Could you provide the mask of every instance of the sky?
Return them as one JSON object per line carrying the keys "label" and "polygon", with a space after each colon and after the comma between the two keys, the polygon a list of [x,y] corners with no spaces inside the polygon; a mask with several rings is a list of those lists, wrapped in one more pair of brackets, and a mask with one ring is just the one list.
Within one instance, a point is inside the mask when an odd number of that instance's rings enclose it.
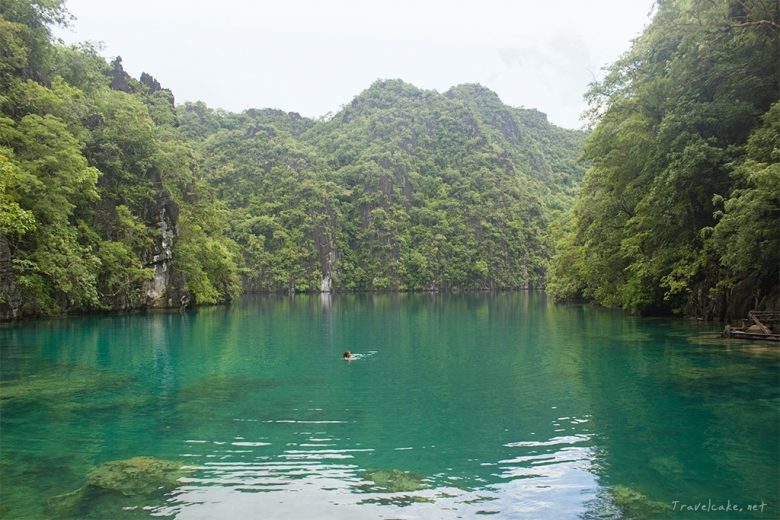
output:
{"label": "sky", "polygon": [[418,87],[443,92],[460,83],[479,83],[492,90],[509,106],[541,109],[554,124],[569,128],[582,128],[580,117],[586,107],[583,97],[589,83],[604,76],[603,68],[621,56],[649,22],[653,0],[254,0],[65,0],[74,19],[68,28],[55,30],[55,35],[70,44],[87,41],[103,43],[102,54],[108,58],[121,56],[125,70],[136,78],[146,71],[174,93],[177,103],[200,100],[212,107],[236,112],[251,108],[276,108],[315,118],[334,113],[378,79],[401,79]]}

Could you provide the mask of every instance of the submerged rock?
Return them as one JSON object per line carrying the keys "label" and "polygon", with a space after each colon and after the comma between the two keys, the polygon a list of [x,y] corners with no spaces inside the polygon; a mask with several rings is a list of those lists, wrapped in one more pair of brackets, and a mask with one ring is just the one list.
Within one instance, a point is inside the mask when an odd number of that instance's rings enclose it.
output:
{"label": "submerged rock", "polygon": [[383,495],[375,496],[361,500],[359,504],[393,505],[399,507],[406,507],[416,503],[431,503],[435,502],[433,498],[426,496],[418,495],[398,494],[400,493],[420,491],[429,487],[424,481],[424,477],[418,474],[398,469],[374,470],[366,472],[365,479],[372,482],[359,487],[366,493],[383,493]]}
{"label": "submerged rock", "polygon": [[60,371],[43,373],[10,380],[0,381],[0,403],[4,404],[25,403],[32,401],[45,401],[57,404],[72,396],[82,396],[125,386],[132,381],[133,377],[108,374],[98,370],[94,371],[77,369],[65,372]]}
{"label": "submerged rock", "polygon": [[391,492],[404,492],[415,491],[427,488],[422,475],[397,469],[389,470],[378,470],[367,472],[366,475],[367,480],[371,480],[375,485],[376,490]]}
{"label": "submerged rock", "polygon": [[126,496],[147,495],[168,491],[177,487],[179,479],[187,473],[182,469],[183,465],[177,462],[161,460],[151,457],[135,457],[124,460],[106,462],[91,471],[88,475],[86,485],[100,488],[120,493]]}
{"label": "submerged rock", "polygon": [[48,507],[55,513],[66,516],[71,515],[86,514],[90,510],[97,508],[108,511],[119,510],[129,504],[128,497],[145,501],[163,496],[167,492],[173,490],[179,485],[179,479],[185,476],[188,472],[180,462],[162,460],[152,457],[134,457],[126,460],[110,461],[97,466],[88,473],[85,484],[72,492],[49,498]]}
{"label": "submerged rock", "polygon": [[625,486],[615,486],[608,489],[613,503],[622,513],[624,519],[645,519],[667,514],[671,512],[671,506],[661,502],[653,501],[636,490]]}

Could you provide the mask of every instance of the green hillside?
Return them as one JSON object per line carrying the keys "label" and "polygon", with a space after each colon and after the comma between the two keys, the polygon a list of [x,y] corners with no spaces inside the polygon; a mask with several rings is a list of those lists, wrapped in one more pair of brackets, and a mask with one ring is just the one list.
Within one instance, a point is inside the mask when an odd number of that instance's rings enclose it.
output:
{"label": "green hillside", "polygon": [[231,114],[209,110],[201,104],[186,104],[178,109],[182,133],[191,136],[200,156],[200,173],[232,211],[231,237],[244,247],[247,286],[256,290],[369,290],[472,289],[542,287],[551,247],[547,229],[552,213],[567,206],[584,169],[577,162],[584,133],[553,127],[540,112],[506,107],[493,92],[477,85],[458,86],[443,94],[422,90],[398,80],[376,82],[330,119],[316,122],[269,110]]}
{"label": "green hillside", "polygon": [[458,86],[443,94],[421,90],[400,81],[378,81],[329,120],[314,120],[276,110],[250,110],[237,114],[212,109],[199,102],[176,107],[173,94],[145,72],[138,80],[125,73],[120,57],[109,63],[91,46],[67,47],[53,41],[50,28],[69,17],[60,1],[0,0],[0,257],[0,318],[225,302],[245,291],[319,291],[519,288],[544,286],[545,266],[552,253],[548,223],[568,205],[584,170],[577,162],[585,134],[553,127],[540,112],[508,107],[493,93],[477,85]]}
{"label": "green hillside", "polygon": [[675,0],[660,2],[653,21],[629,51],[589,93],[595,128],[585,147],[585,156],[593,163],[575,203],[568,232],[559,242],[549,289],[559,297],[584,297],[608,305],[649,313],[681,313],[709,318],[744,317],[749,309],[780,309],[780,69],[780,2]]}

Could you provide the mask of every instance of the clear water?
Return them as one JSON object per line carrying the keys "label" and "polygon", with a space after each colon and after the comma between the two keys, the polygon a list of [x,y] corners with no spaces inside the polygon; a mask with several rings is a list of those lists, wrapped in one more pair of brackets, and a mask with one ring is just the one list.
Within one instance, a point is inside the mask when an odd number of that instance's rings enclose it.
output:
{"label": "clear water", "polygon": [[[777,346],[714,339],[714,327],[679,321],[638,318],[586,306],[553,304],[541,293],[488,295],[397,295],[250,297],[230,307],[205,308],[190,312],[100,316],[20,323],[0,327],[0,518],[468,518],[483,515],[505,518],[777,518],[780,514],[780,365]],[[89,473],[104,463],[141,456],[179,462],[185,471],[172,486],[149,494],[96,489]],[[353,362],[341,360],[345,349],[362,355]],[[64,508],[62,495],[73,492],[78,498]],[[683,506],[711,507],[708,512],[680,510]],[[729,505],[743,511],[716,511]]]}

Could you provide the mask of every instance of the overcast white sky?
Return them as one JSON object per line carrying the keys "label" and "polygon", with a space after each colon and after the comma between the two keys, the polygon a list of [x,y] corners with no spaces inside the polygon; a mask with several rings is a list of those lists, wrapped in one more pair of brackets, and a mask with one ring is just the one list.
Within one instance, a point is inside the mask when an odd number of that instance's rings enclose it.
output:
{"label": "overcast white sky", "polygon": [[419,87],[443,92],[460,83],[479,83],[495,91],[507,105],[533,107],[547,113],[552,123],[571,128],[581,127],[579,117],[585,107],[582,97],[590,81],[602,77],[602,68],[623,54],[648,22],[653,0],[273,0],[67,0],[66,5],[76,18],[69,29],[55,31],[67,44],[84,41],[103,42],[105,57],[122,56],[125,69],[136,78],[145,71],[172,90],[178,102],[202,100],[210,106],[234,111],[270,107],[314,117],[337,111],[377,79],[400,78]]}

